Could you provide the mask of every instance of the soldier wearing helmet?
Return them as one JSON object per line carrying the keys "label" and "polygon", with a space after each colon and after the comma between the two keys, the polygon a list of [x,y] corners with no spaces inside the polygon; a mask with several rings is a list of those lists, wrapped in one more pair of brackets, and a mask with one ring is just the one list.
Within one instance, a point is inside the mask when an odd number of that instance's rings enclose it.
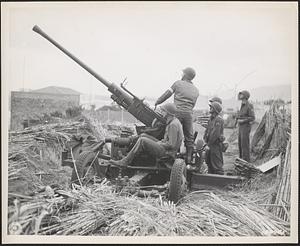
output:
{"label": "soldier wearing helmet", "polygon": [[224,120],[219,115],[222,110],[222,105],[215,101],[209,104],[210,108],[210,118],[206,129],[203,138],[207,145],[206,148],[205,160],[208,167],[208,173],[214,174],[218,174],[222,175],[224,174],[223,165],[223,157],[222,150],[224,138],[223,134],[224,126]]}
{"label": "soldier wearing helmet", "polygon": [[250,138],[251,124],[255,119],[255,115],[253,106],[248,100],[250,96],[249,92],[245,90],[242,91],[238,93],[238,100],[241,100],[241,107],[238,114],[237,118],[237,122],[239,126],[238,144],[239,148],[239,157],[248,162],[250,162]]}
{"label": "soldier wearing helmet", "polygon": [[174,94],[174,102],[177,108],[176,116],[182,124],[183,128],[184,136],[185,140],[184,140],[187,151],[187,155],[186,162],[187,164],[191,162],[191,158],[194,144],[193,133],[193,116],[192,118],[193,109],[196,103],[197,99],[199,95],[199,91],[192,82],[196,74],[193,68],[188,67],[183,70],[183,74],[182,78],[174,83],[162,96],[157,99],[155,106],[160,104],[165,101]]}
{"label": "soldier wearing helmet", "polygon": [[216,96],[214,97],[212,97],[209,101],[210,103],[215,102],[217,102],[222,105],[222,99]]}
{"label": "soldier wearing helmet", "polygon": [[179,149],[182,143],[183,139],[183,131],[182,126],[179,120],[175,116],[177,110],[175,105],[172,103],[167,103],[161,106],[161,111],[162,115],[166,120],[167,125],[165,131],[164,138],[160,141],[153,137],[146,134],[142,133],[133,147],[127,155],[127,156],[122,159],[117,161],[111,160],[110,162],[115,165],[124,166],[129,165],[134,158],[136,156],[143,151],[144,152],[148,153],[155,158],[159,158],[166,155],[171,156],[175,158],[176,153]]}
{"label": "soldier wearing helmet", "polygon": [[[215,101],[216,102],[220,103],[222,106],[222,99],[216,96],[214,98],[213,96],[210,100],[209,98],[209,105],[213,102]],[[207,123],[209,122],[205,121],[204,122],[200,122],[201,126],[204,126],[202,127],[207,128]],[[209,117],[209,113],[206,113],[207,117],[208,119]]]}

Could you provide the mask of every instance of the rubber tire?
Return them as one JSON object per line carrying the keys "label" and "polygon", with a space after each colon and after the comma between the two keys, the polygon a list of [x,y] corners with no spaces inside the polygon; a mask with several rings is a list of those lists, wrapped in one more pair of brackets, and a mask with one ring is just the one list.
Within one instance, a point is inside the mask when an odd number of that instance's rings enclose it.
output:
{"label": "rubber tire", "polygon": [[181,196],[183,192],[183,188],[186,184],[186,176],[187,178],[186,171],[186,165],[184,160],[182,159],[176,159],[174,162],[174,163],[171,170],[170,181],[168,199],[171,201],[176,204],[181,197]]}
{"label": "rubber tire", "polygon": [[[75,163],[77,171],[77,173],[74,167],[73,168],[71,178],[71,187],[73,183],[78,184],[79,184],[79,181],[77,175],[78,172],[79,179],[81,180],[82,185],[85,185],[85,180],[82,180],[88,167],[94,159],[96,154],[96,153],[89,151],[83,151],[79,156]],[[90,167],[94,170],[95,174],[95,176],[98,176],[95,166],[96,165],[98,164],[98,160],[96,158],[93,164],[94,167]]]}

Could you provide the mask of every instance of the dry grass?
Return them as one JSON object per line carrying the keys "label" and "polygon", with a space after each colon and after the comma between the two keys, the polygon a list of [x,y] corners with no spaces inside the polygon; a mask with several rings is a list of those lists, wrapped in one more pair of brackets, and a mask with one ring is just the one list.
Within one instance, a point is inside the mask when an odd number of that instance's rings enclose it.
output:
{"label": "dry grass", "polygon": [[106,182],[88,187],[76,187],[72,190],[66,191],[59,190],[55,192],[48,188],[38,196],[23,202],[21,206],[11,206],[9,220],[11,226],[17,224],[22,225],[19,234],[93,235],[128,236],[236,236],[276,236],[289,234],[289,224],[270,213],[260,206],[247,200],[237,193],[220,191],[203,191],[190,194],[181,200],[180,204],[176,206],[161,197],[157,199],[149,198],[142,199],[135,196],[118,193]]}
{"label": "dry grass", "polygon": [[289,139],[286,149],[285,156],[285,158],[282,164],[278,169],[277,171],[277,175],[280,179],[278,190],[274,204],[278,206],[274,206],[272,210],[275,215],[287,221],[290,221],[290,208],[291,200],[290,202],[291,188],[291,140]]}
{"label": "dry grass", "polygon": [[62,167],[60,165],[61,152],[73,135],[82,134],[90,134],[89,130],[84,122],[66,122],[57,124],[41,125],[37,126],[20,131],[14,131],[9,133],[8,164],[9,179],[8,190],[9,192],[25,194],[29,194],[38,190],[42,186],[54,184],[58,184],[65,188],[68,184],[69,178],[68,168]]}
{"label": "dry grass", "polygon": [[272,158],[280,153],[285,151],[288,135],[290,131],[291,123],[291,115],[288,109],[275,103],[273,103],[263,117],[253,136],[251,143],[251,148],[252,154],[255,158],[256,164],[260,164]]}
{"label": "dry grass", "polygon": [[[278,236],[290,234],[290,227],[289,223],[269,212],[269,205],[274,205],[274,195],[279,183],[275,173],[256,176],[243,186],[230,191],[226,190],[200,191],[188,194],[177,206],[167,201],[161,194],[158,199],[150,197],[142,198],[129,194],[116,192],[115,187],[105,180],[88,187],[74,186],[72,190],[61,184],[66,177],[65,173],[58,175],[60,169],[58,162],[60,152],[72,135],[81,134],[93,134],[93,130],[83,122],[75,122],[68,124],[56,125],[46,128],[42,126],[24,131],[10,134],[9,145],[9,186],[14,188],[13,184],[30,184],[34,186],[35,195],[16,190],[10,190],[9,199],[8,230],[9,234],[66,235],[150,236]],[[42,178],[45,174],[36,174],[43,172],[54,174],[47,180]],[[96,127],[98,122],[88,122]],[[104,129],[99,136],[106,135]],[[60,185],[54,188],[55,183]]]}

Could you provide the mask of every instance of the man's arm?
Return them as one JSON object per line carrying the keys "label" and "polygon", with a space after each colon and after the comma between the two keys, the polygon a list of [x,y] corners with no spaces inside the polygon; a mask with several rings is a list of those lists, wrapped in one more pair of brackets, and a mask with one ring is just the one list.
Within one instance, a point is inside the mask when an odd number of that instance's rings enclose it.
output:
{"label": "man's arm", "polygon": [[175,150],[176,148],[176,144],[178,140],[178,130],[176,125],[169,125],[167,135],[167,139],[162,139],[164,140],[160,141],[161,145],[167,150]]}
{"label": "man's arm", "polygon": [[172,96],[172,95],[175,91],[177,86],[177,82],[174,82],[176,83],[172,83],[174,84],[166,91],[165,92],[162,96],[159,97],[155,103],[155,107],[156,106],[160,104],[167,100],[168,98]]}
{"label": "man's arm", "polygon": [[159,97],[155,103],[155,106],[160,104],[167,100],[173,93],[170,88],[169,90],[168,88],[168,90],[163,93],[165,94],[163,94]]}

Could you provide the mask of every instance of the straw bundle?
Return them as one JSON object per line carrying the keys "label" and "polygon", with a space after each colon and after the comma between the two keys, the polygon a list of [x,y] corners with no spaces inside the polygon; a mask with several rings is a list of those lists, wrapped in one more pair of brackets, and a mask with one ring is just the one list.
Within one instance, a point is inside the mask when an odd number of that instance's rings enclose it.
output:
{"label": "straw bundle", "polygon": [[14,131],[9,133],[8,146],[8,180],[9,178],[8,189],[9,192],[20,192],[24,194],[37,190],[40,186],[54,183],[58,183],[63,185],[67,185],[69,175],[66,175],[66,170],[59,165],[62,150],[74,134],[90,134],[91,132],[85,122],[67,122],[63,123],[36,126],[20,131]]}
{"label": "straw bundle", "polygon": [[90,114],[85,113],[84,116],[89,127],[93,133],[93,134],[97,140],[98,141],[103,140],[101,139],[105,138],[103,137],[108,135],[108,131],[104,128],[103,124],[95,117],[94,117]]}
{"label": "straw bundle", "polygon": [[272,173],[258,175],[250,179],[249,180],[233,190],[233,192],[238,194],[246,200],[251,203],[255,204],[264,208],[268,211],[271,212],[274,204],[276,194],[277,194],[278,181],[276,178],[276,173],[274,172],[270,172]]}
{"label": "straw bundle", "polygon": [[246,161],[240,158],[236,158],[235,161],[234,166],[235,164],[235,170],[237,174],[245,177],[250,178],[257,176],[260,172],[261,173],[259,169],[256,168],[253,164],[249,163]]}
{"label": "straw bundle", "polygon": [[[30,208],[29,212],[16,218],[12,212],[9,221],[13,223],[22,225],[19,234],[35,234],[84,235],[136,236],[150,235],[157,236],[250,236],[289,235],[289,224],[269,213],[261,207],[253,204],[236,193],[234,194],[217,191],[201,191],[189,194],[176,206],[172,203],[165,201],[162,196],[158,199],[148,198],[142,199],[134,196],[118,193],[104,180],[101,184],[95,184],[94,186],[81,188],[77,185],[72,191],[63,191],[59,190],[51,194],[44,193],[44,198],[39,198],[39,205],[37,199],[29,200],[21,205],[21,209]],[[13,205],[11,211],[15,211]]]}
{"label": "straw bundle", "polygon": [[99,141],[106,137],[120,136],[121,131],[126,131],[131,132],[132,134],[136,134],[133,124],[127,124],[119,122],[109,123],[104,123],[99,120],[95,114],[86,112],[84,115],[84,117],[86,121],[93,133],[93,134],[97,139]]}
{"label": "straw bundle", "polygon": [[280,169],[279,168],[278,173],[280,176],[280,183],[279,183],[277,195],[274,204],[277,205],[273,210],[274,214],[284,220],[289,221],[290,219],[290,205],[291,183],[291,140],[289,139],[286,149],[284,162]]}
{"label": "straw bundle", "polygon": [[255,158],[255,160],[259,160],[263,161],[268,160],[279,154],[280,152],[284,152],[286,145],[287,135],[290,130],[291,119],[291,115],[283,105],[283,107],[277,104],[278,103],[273,103],[263,117],[253,136],[251,143],[251,150],[252,154]]}
{"label": "straw bundle", "polygon": [[[101,124],[91,117],[82,116],[78,121],[70,121],[66,120],[61,122],[44,125],[37,125],[21,131],[11,131],[9,134],[9,151],[8,156],[9,168],[9,180],[18,179],[17,182],[9,182],[9,191],[13,192],[18,191],[26,193],[37,189],[42,185],[49,185],[53,183],[58,183],[64,186],[67,185],[70,174],[65,172],[71,171],[66,168],[60,166],[61,153],[63,149],[70,147],[74,139],[83,137],[84,141],[84,147],[88,148],[99,141],[108,136],[115,136],[120,134],[122,127],[116,126],[114,130],[110,130],[114,126]],[[106,152],[109,155],[109,148],[105,144]],[[124,129],[130,129],[129,127]]]}
{"label": "straw bundle", "polygon": [[110,235],[157,235],[180,236],[234,236],[257,235],[266,235],[270,234],[277,235],[283,235],[285,230],[283,224],[279,220],[270,223],[270,217],[265,216],[265,213],[259,210],[250,210],[247,205],[234,201],[228,200],[220,195],[218,196],[212,193],[203,193],[197,198],[188,198],[176,207],[172,204],[164,202],[160,203],[159,200],[153,201],[151,204],[138,202],[138,206],[137,210],[124,211],[124,214],[110,225],[108,229]]}
{"label": "straw bundle", "polygon": [[[13,200],[13,205],[8,207],[8,230],[9,234],[38,234],[40,227],[46,224],[55,219],[56,214],[65,204],[65,200],[62,196],[57,196],[51,188],[48,186],[44,188],[44,192],[39,194],[34,197],[27,196],[8,193],[9,198],[18,198]],[[51,217],[47,217],[47,216],[51,214]]]}
{"label": "straw bundle", "polygon": [[22,161],[23,162],[11,162],[9,166],[8,167],[8,180],[11,181],[17,179],[18,179],[19,173],[19,172],[25,168],[26,168],[26,162]]}

